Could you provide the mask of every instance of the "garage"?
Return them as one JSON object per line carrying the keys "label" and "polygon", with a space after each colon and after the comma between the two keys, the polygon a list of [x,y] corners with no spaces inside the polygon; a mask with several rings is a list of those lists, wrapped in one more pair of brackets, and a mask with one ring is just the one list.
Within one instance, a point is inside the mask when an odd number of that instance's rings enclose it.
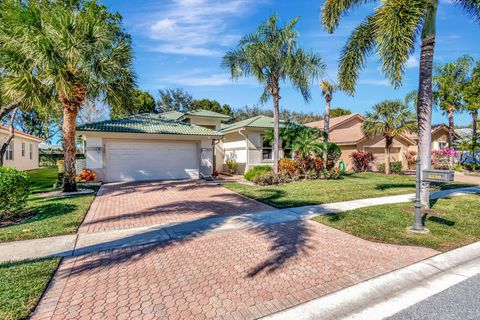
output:
{"label": "garage", "polygon": [[194,142],[166,141],[119,141],[115,142],[107,142],[106,147],[107,169],[107,178],[108,182],[125,181],[171,180],[182,179],[199,179],[199,173],[198,144]]}

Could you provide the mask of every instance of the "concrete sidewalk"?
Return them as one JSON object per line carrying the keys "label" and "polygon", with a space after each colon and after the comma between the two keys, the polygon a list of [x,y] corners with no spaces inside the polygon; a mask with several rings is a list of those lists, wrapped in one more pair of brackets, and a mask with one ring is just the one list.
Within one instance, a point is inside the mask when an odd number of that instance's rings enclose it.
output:
{"label": "concrete sidewalk", "polygon": [[480,273],[480,241],[433,257],[341,290],[264,318],[270,320],[285,320],[289,319],[304,320],[320,319],[325,320],[351,319],[380,320],[390,316],[446,289]]}
{"label": "concrete sidewalk", "polygon": [[[53,256],[61,256],[61,257],[84,254],[106,250],[116,249],[188,238],[202,234],[252,228],[285,222],[310,219],[319,215],[346,211],[364,207],[413,201],[414,194],[403,195],[366,199],[355,200],[335,203],[259,212],[232,216],[225,215],[211,218],[207,217],[190,221],[175,223],[166,223],[145,227],[140,227],[127,229],[69,235],[47,238],[19,241],[0,244],[0,262],[39,258]],[[452,189],[435,192],[431,194],[431,199],[480,193],[480,186],[474,187]]]}

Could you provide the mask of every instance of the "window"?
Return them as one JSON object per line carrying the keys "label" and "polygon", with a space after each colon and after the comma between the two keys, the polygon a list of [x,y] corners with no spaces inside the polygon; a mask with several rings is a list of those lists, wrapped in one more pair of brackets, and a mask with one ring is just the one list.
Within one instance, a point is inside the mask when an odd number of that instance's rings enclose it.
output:
{"label": "window", "polygon": [[7,147],[6,152],[6,160],[14,160],[14,141],[12,140]]}
{"label": "window", "polygon": [[439,149],[443,149],[447,148],[447,142],[439,142]]}
{"label": "window", "polygon": [[286,143],[282,140],[281,143],[283,152],[283,156],[287,158],[292,158],[292,149],[286,147]]}
{"label": "window", "polygon": [[22,157],[25,157],[26,152],[25,148],[26,150],[26,146],[25,142],[22,142],[21,145],[21,153]]}
{"label": "window", "polygon": [[33,145],[31,142],[29,145],[29,159],[32,160],[33,158]]}
{"label": "window", "polygon": [[273,158],[273,152],[271,144],[267,141],[264,140],[263,135],[262,138],[262,160],[272,160]]}

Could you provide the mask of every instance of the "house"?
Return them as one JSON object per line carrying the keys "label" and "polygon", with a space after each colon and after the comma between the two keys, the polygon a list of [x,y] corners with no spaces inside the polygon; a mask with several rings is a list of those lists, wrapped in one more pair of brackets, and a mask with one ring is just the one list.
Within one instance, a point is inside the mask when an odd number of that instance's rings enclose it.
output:
{"label": "house", "polygon": [[[4,158],[4,166],[15,168],[19,170],[28,170],[37,169],[39,166],[39,143],[44,141],[43,139],[26,133],[19,130],[15,130],[14,137],[8,146]],[[0,124],[0,141],[2,145],[8,139],[9,133],[9,127]]]}
{"label": "house", "polygon": [[[238,164],[238,173],[241,174],[253,167],[259,165],[273,165],[273,150],[271,145],[264,138],[265,131],[273,129],[273,118],[261,115],[223,126],[221,131],[223,138],[216,146],[216,170],[220,171],[224,170],[223,165],[226,159],[233,158]],[[280,148],[280,158],[284,157],[284,151]]]}
{"label": "house", "polygon": [[[357,151],[372,152],[375,158],[374,171],[377,165],[385,162],[385,142],[382,136],[367,138],[362,134],[362,123],[366,120],[356,112],[355,114],[337,117],[330,120],[330,125],[329,140],[339,145],[342,151],[341,160],[343,160],[348,170],[352,169],[352,162],[350,156],[353,152]],[[414,134],[406,134],[395,138],[391,147],[391,161],[401,161],[403,168],[407,169],[407,163],[405,155],[410,151],[417,152],[418,137]],[[438,150],[447,146],[449,133],[448,127],[444,125],[440,125],[432,127],[432,150]],[[314,127],[323,130],[323,120],[305,124],[310,127]]]}
{"label": "house", "polygon": [[273,128],[273,119],[269,117],[259,116],[230,124],[225,124],[229,117],[220,113],[204,110],[198,110],[189,112],[172,111],[159,114],[141,114],[128,117],[81,125],[77,127],[77,134],[83,139],[86,161],[85,167],[96,171],[98,180],[107,182],[179,179],[196,179],[212,175],[214,170],[225,171],[225,161],[229,158],[235,158],[239,166],[238,173],[242,173],[249,168],[261,164],[273,164],[272,147],[262,139],[265,131]]}

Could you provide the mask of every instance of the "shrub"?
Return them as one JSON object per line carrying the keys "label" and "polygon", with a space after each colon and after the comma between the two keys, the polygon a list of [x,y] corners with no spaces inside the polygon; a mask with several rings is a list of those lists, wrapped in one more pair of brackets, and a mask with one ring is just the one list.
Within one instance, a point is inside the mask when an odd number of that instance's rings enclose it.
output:
{"label": "shrub", "polygon": [[235,174],[238,168],[238,164],[235,159],[227,159],[225,163],[226,163],[226,168],[227,166],[228,173],[233,174]]}
{"label": "shrub", "polygon": [[[390,163],[390,165],[391,173],[396,174],[397,174],[401,173],[402,169],[402,162],[400,161],[394,161]],[[381,172],[385,173],[385,163],[382,163],[377,166],[378,171]]]}
{"label": "shrub", "polygon": [[278,165],[279,169],[279,172],[281,172],[285,173],[289,175],[294,175],[298,173],[299,169],[299,164],[293,159],[284,158],[280,160]]}
{"label": "shrub", "polygon": [[415,169],[416,161],[417,152],[413,151],[408,151],[405,156],[406,158],[407,164],[409,169]]}
{"label": "shrub", "polygon": [[341,150],[339,146],[337,144],[333,143],[329,143],[328,147],[327,160],[327,170],[331,170],[335,165],[337,163],[341,156]]}
{"label": "shrub", "polygon": [[323,170],[322,173],[321,177],[324,179],[329,180],[335,180],[342,179],[342,170],[341,172],[340,168],[333,168],[330,170]]}
{"label": "shrub", "polygon": [[432,151],[432,166],[434,169],[438,169],[445,170],[451,169],[452,165],[454,162],[454,158],[460,154],[459,152],[454,150],[454,149],[447,148],[445,149]]}
{"label": "shrub", "polygon": [[374,155],[370,152],[366,152],[356,151],[358,152],[354,152],[349,156],[352,160],[353,170],[356,172],[365,172],[370,170],[371,165],[374,160]]}
{"label": "shrub", "polygon": [[0,208],[0,220],[7,219],[13,217],[25,207],[30,190],[30,180],[27,174],[12,168],[0,167],[0,203],[2,204]]}
{"label": "shrub", "polygon": [[246,180],[251,181],[259,174],[268,173],[272,172],[272,167],[268,165],[259,165],[261,166],[256,166],[245,172],[244,177]]}
{"label": "shrub", "polygon": [[312,170],[319,171],[323,170],[323,161],[321,158],[305,157],[306,158],[301,158],[298,162],[299,167],[301,172],[304,174],[308,171]]}
{"label": "shrub", "polygon": [[275,185],[280,183],[280,181],[279,176],[272,172],[259,172],[253,179],[253,183],[257,185],[264,186]]}
{"label": "shrub", "polygon": [[87,182],[94,181],[96,178],[96,173],[92,170],[88,169],[84,169],[77,178],[76,180],[80,182]]}

